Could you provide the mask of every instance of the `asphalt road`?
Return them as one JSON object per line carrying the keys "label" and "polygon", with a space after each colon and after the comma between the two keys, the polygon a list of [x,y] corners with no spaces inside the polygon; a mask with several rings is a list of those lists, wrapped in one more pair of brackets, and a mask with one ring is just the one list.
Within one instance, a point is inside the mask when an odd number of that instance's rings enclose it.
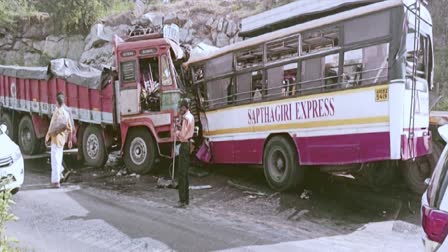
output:
{"label": "asphalt road", "polygon": [[[418,205],[408,209],[408,203],[414,205],[419,198],[395,191],[375,194],[360,201],[356,200],[359,196],[346,189],[347,185],[336,183],[333,188],[315,189],[311,200],[304,201],[294,194],[277,194],[268,190],[257,173],[246,175],[226,171],[214,173],[207,178],[192,178],[192,184],[212,183],[213,189],[192,192],[192,206],[187,209],[177,209],[173,207],[177,199],[177,191],[168,189],[156,189],[153,175],[137,178],[128,176],[116,177],[113,172],[89,169],[81,170],[61,189],[49,189],[49,166],[42,160],[26,161],[26,174],[24,187],[14,198],[13,213],[21,219],[7,225],[7,234],[18,239],[20,248],[27,251],[210,251],[231,249],[235,251],[284,251],[310,250],[325,251],[337,245],[350,251],[377,248],[399,248],[400,241],[414,249],[418,239],[418,215],[409,212],[418,210]],[[248,196],[240,190],[230,187],[225,183],[230,178],[258,189],[269,197]]]}

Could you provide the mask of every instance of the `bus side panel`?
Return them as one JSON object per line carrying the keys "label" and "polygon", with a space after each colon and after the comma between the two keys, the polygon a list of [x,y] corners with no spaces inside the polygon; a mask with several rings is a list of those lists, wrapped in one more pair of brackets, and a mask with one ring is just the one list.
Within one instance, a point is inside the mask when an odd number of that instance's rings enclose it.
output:
{"label": "bus side panel", "polygon": [[390,146],[389,142],[390,136],[390,132],[373,132],[371,133],[353,134],[309,137],[304,137],[296,138],[296,143],[299,149],[300,160],[301,164],[305,165],[348,164],[384,160],[390,159]]}
{"label": "bus side panel", "polygon": [[234,145],[234,156],[235,160],[238,160],[238,163],[245,164],[262,164],[263,160],[263,150],[265,139],[251,139],[249,140],[241,140],[237,142],[238,143]]}

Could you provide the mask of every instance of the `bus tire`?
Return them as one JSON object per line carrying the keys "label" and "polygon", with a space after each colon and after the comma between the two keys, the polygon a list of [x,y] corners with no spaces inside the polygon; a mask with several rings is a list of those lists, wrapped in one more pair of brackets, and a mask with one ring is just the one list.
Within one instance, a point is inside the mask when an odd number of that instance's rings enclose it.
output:
{"label": "bus tire", "polygon": [[13,126],[13,122],[11,116],[7,113],[4,112],[0,120],[0,124],[3,124],[7,126],[7,135],[8,135],[10,139],[14,141],[14,135],[15,131]]}
{"label": "bus tire", "polygon": [[83,136],[82,147],[82,151],[86,165],[98,168],[103,167],[107,160],[106,150],[103,137],[102,130],[98,126],[90,125],[86,127]]}
{"label": "bus tire", "polygon": [[424,193],[427,187],[424,181],[428,178],[430,178],[433,168],[430,163],[428,157],[421,157],[423,158],[418,158],[414,161],[411,160],[402,162],[402,171],[403,177],[408,187],[411,191],[420,195]]}
{"label": "bus tire", "polygon": [[153,171],[156,157],[156,145],[154,140],[151,134],[147,129],[143,128],[136,128],[130,130],[127,137],[124,150],[124,162],[128,170],[133,173],[144,174]]}
{"label": "bus tire", "polygon": [[24,154],[28,155],[32,155],[38,153],[41,149],[41,141],[36,136],[33,123],[30,117],[28,116],[23,116],[20,121],[18,129],[18,143],[21,150]]}
{"label": "bus tire", "polygon": [[263,159],[263,165],[265,177],[270,187],[277,191],[286,191],[294,188],[303,182],[304,169],[299,168],[298,155],[294,144],[284,137],[280,136],[273,136],[268,142],[265,147]]}

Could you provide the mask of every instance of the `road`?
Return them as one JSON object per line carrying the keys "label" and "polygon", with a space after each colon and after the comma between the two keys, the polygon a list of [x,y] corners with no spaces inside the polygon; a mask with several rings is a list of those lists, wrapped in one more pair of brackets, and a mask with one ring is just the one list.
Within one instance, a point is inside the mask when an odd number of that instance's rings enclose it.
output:
{"label": "road", "polygon": [[[116,171],[98,170],[77,166],[77,172],[61,190],[48,188],[50,169],[45,160],[31,160],[26,162],[26,177],[24,187],[14,198],[13,213],[20,218],[17,222],[8,223],[7,234],[19,240],[19,247],[26,251],[212,251],[220,250],[239,251],[330,251],[394,251],[403,248],[414,251],[420,247],[418,220],[418,198],[404,192],[400,186],[377,193],[369,193],[368,189],[342,181],[328,182],[331,186],[323,186],[328,178],[316,178],[309,187],[313,192],[310,200],[302,200],[296,193],[278,194],[268,189],[262,179],[262,172],[249,168],[216,168],[209,176],[200,178],[192,177],[192,185],[211,184],[213,189],[192,191],[191,207],[187,209],[177,209],[173,207],[177,200],[177,191],[170,189],[159,189],[155,187],[156,176],[161,176],[164,172],[140,177],[130,176],[116,176]],[[248,195],[243,191],[228,185],[228,180],[256,189],[261,195]],[[368,195],[361,199],[358,195]]]}

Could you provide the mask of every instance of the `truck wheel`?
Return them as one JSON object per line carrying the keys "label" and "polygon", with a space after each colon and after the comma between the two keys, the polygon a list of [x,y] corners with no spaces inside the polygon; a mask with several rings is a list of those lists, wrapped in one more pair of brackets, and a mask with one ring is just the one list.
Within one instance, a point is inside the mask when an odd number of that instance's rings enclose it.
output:
{"label": "truck wheel", "polygon": [[427,157],[417,158],[414,162],[413,160],[403,162],[402,166],[402,170],[403,176],[406,182],[409,189],[414,192],[420,195],[423,194],[427,187],[425,183],[425,180],[430,177],[433,169]]}
{"label": "truck wheel", "polygon": [[33,122],[29,116],[24,116],[20,121],[18,129],[18,142],[21,149],[24,154],[31,155],[36,154],[39,150],[40,152],[40,146],[41,142],[35,135]]}
{"label": "truck wheel", "polygon": [[83,135],[82,148],[82,152],[84,156],[85,163],[89,166],[96,167],[98,168],[103,167],[107,160],[106,150],[103,138],[102,131],[99,127],[93,125],[89,125],[85,130]]}
{"label": "truck wheel", "polygon": [[156,156],[156,145],[152,136],[148,130],[143,128],[138,128],[136,129],[132,129],[128,134],[125,145],[124,156],[124,160],[125,164],[129,171],[134,173],[143,174],[149,172],[153,170]]}
{"label": "truck wheel", "polygon": [[304,169],[300,169],[299,165],[297,152],[295,146],[289,142],[286,138],[280,136],[276,136],[270,139],[265,148],[263,160],[263,164],[265,176],[268,183],[271,188],[278,191],[284,191],[295,188],[299,184],[303,183]]}
{"label": "truck wheel", "polygon": [[0,124],[5,124],[7,127],[7,135],[8,135],[10,139],[14,141],[14,130],[13,123],[12,119],[10,115],[4,112],[0,120]]}

